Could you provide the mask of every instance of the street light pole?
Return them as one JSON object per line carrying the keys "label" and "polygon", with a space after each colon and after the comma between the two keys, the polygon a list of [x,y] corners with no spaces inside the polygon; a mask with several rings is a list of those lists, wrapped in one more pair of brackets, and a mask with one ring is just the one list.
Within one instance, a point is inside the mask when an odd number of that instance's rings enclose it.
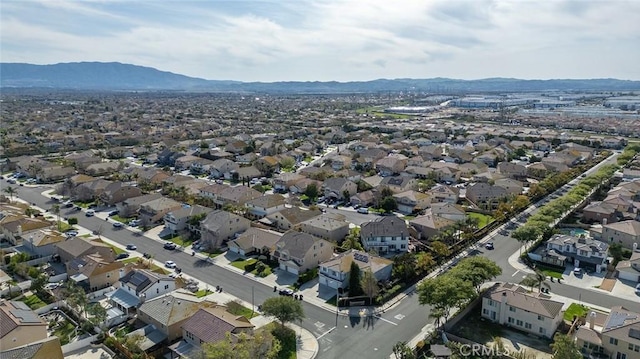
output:
{"label": "street light pole", "polygon": [[339,287],[337,281],[336,284],[336,325],[335,323],[336,329],[338,325],[339,307]]}

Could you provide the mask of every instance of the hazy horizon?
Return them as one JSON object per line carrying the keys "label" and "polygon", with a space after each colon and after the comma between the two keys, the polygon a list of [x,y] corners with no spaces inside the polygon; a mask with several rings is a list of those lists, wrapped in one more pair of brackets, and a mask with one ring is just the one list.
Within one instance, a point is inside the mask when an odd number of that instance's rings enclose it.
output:
{"label": "hazy horizon", "polygon": [[496,78],[512,78],[528,80],[569,79],[603,79],[640,80],[640,21],[636,18],[640,10],[640,2],[569,0],[543,2],[506,0],[450,1],[443,0],[394,2],[373,0],[365,3],[350,0],[254,1],[89,1],[38,0],[18,1],[8,0],[0,2],[0,46],[2,62],[45,64],[76,62],[117,62],[149,67],[178,74],[211,80],[228,80],[248,82],[305,81],[336,81],[341,82],[407,78],[422,79],[438,77],[465,80]]}

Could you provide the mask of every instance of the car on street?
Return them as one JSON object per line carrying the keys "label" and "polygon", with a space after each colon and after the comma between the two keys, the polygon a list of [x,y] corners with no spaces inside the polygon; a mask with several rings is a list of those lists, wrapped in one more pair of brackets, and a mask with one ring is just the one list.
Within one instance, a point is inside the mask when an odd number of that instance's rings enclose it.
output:
{"label": "car on street", "polygon": [[95,215],[95,211],[93,210],[89,210],[85,213],[86,217],[91,217]]}
{"label": "car on street", "polygon": [[494,249],[494,245],[493,242],[488,242],[485,244],[485,248],[488,250],[492,250]]}
{"label": "car on street", "polygon": [[68,200],[62,204],[65,206],[63,207],[70,208],[74,206],[73,202],[72,202]]}
{"label": "car on street", "polygon": [[367,214],[369,213],[369,209],[366,207],[359,207],[357,210],[357,212],[363,214]]}
{"label": "car on street", "polygon": [[640,295],[640,284],[639,284],[637,285],[636,285],[635,289],[635,293],[638,295]]}
{"label": "car on street", "polygon": [[128,253],[121,253],[116,256],[116,260],[119,260],[128,258],[131,255]]}
{"label": "car on street", "polygon": [[501,229],[499,232],[500,235],[507,236],[509,233],[509,231],[505,229]]}
{"label": "car on street", "polygon": [[285,296],[293,296],[294,292],[292,289],[288,288],[283,288],[279,290],[279,294]]}
{"label": "car on street", "polygon": [[114,222],[113,225],[114,228],[121,228],[125,225],[121,222]]}
{"label": "car on street", "polygon": [[174,262],[170,260],[169,260],[165,262],[165,267],[170,268],[176,268],[176,266],[175,262]]}
{"label": "car on street", "polygon": [[126,247],[127,250],[137,250],[137,246],[133,244],[127,244]]}
{"label": "car on street", "polygon": [[175,250],[177,247],[176,243],[168,242],[164,244],[163,248],[169,250]]}

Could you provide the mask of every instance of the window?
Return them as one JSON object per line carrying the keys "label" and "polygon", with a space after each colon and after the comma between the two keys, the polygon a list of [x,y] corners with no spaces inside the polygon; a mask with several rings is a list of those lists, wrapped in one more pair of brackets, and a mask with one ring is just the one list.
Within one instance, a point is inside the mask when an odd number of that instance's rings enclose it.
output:
{"label": "window", "polygon": [[[489,313],[490,312],[486,309],[483,309],[482,311],[484,315],[488,315]],[[630,343],[630,347],[632,346]]]}
{"label": "window", "polygon": [[167,290],[169,287],[169,285],[165,285],[164,289]]}
{"label": "window", "polygon": [[531,329],[532,327],[531,323],[525,322],[525,328],[527,329]]}
{"label": "window", "polygon": [[626,354],[624,353],[617,352],[616,357],[616,359],[626,359]]}
{"label": "window", "polygon": [[515,321],[512,317],[508,317],[508,323],[513,324]]}
{"label": "window", "polygon": [[546,329],[542,327],[539,328],[539,333],[542,334],[546,334]]}
{"label": "window", "polygon": [[491,306],[495,306],[495,302],[493,300],[489,300],[488,305]]}
{"label": "window", "polygon": [[540,315],[538,315],[537,318],[539,321],[544,321],[544,317]]}
{"label": "window", "polygon": [[521,320],[517,320],[516,323],[517,326],[521,326],[523,325],[523,321]]}
{"label": "window", "polygon": [[618,339],[612,337],[609,339],[609,343],[613,345],[618,345]]}
{"label": "window", "polygon": [[514,312],[516,312],[516,308],[512,306],[510,306],[509,309],[509,311]]}
{"label": "window", "polygon": [[632,349],[636,352],[640,352],[640,345],[634,345],[634,349]]}
{"label": "window", "polygon": [[628,345],[628,349],[631,350],[633,350],[634,345],[630,343]]}

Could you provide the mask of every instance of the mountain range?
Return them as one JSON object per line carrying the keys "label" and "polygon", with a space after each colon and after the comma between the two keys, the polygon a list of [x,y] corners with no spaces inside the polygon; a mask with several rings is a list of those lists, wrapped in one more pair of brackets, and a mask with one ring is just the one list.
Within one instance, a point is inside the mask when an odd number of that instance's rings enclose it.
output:
{"label": "mountain range", "polygon": [[492,78],[477,80],[463,80],[443,78],[419,79],[381,79],[369,81],[338,82],[250,82],[207,80],[158,70],[153,68],[114,62],[79,62],[48,65],[37,65],[22,63],[0,63],[0,88],[29,88],[124,91],[165,91],[268,93],[312,93],[319,94],[342,93],[372,93],[406,91],[420,91],[444,93],[487,92],[567,91],[640,91],[640,81],[609,79],[573,79],[527,80],[508,78]]}

